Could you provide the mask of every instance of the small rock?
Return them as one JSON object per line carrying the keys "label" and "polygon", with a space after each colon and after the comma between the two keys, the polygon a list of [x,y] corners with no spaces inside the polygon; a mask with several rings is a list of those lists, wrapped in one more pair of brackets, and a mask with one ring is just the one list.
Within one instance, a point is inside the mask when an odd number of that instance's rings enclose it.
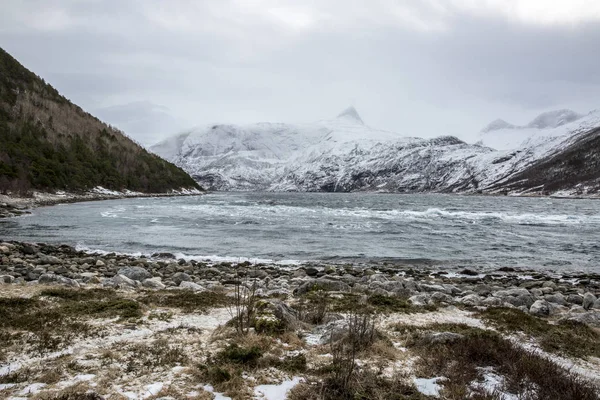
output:
{"label": "small rock", "polygon": [[138,266],[128,267],[120,269],[118,272],[119,275],[122,275],[132,280],[137,281],[142,281],[146,279],[152,278],[152,274],[143,268]]}
{"label": "small rock", "polygon": [[[566,301],[573,304],[582,305],[583,303],[583,296],[582,296],[578,294],[569,294],[567,297]],[[564,303],[560,305],[565,305]]]}
{"label": "small rock", "polygon": [[205,290],[207,289],[200,285],[190,281],[183,281],[179,284],[179,288],[191,290],[196,292],[207,291]]}
{"label": "small rock", "polygon": [[545,300],[536,300],[531,306],[529,310],[530,314],[541,317],[548,316],[550,313],[550,308],[549,303]]}
{"label": "small rock", "polygon": [[78,282],[72,279],[67,278],[59,275],[51,274],[41,274],[37,281],[41,284],[58,284],[75,287],[79,287],[80,286]]}
{"label": "small rock", "polygon": [[309,267],[305,268],[306,275],[313,277],[317,275],[319,271],[316,268],[312,267]]}
{"label": "small rock", "polygon": [[186,281],[190,281],[192,280],[190,276],[186,273],[182,272],[176,272],[171,278],[172,281],[177,285],[178,285],[182,282]]}
{"label": "small rock", "polygon": [[95,266],[99,267],[103,267],[106,266],[105,262],[99,259],[95,262]]}
{"label": "small rock", "polygon": [[481,297],[475,294],[471,294],[471,295],[464,296],[460,301],[462,304],[475,307],[481,305],[482,300]]}
{"label": "small rock", "polygon": [[62,262],[61,261],[58,257],[42,254],[41,254],[39,258],[40,265],[41,264],[45,264],[54,265],[59,264]]}
{"label": "small rock", "polygon": [[14,282],[14,277],[10,275],[0,275],[0,283],[5,284],[10,284]]}
{"label": "small rock", "polygon": [[313,290],[334,291],[343,291],[347,292],[350,291],[350,286],[344,282],[330,279],[311,279],[300,286],[293,291],[294,295],[301,295],[309,292]]}
{"label": "small rock", "polygon": [[594,305],[597,299],[596,296],[589,292],[588,292],[584,294],[582,303],[584,310],[588,310],[595,306]]}
{"label": "small rock", "polygon": [[572,315],[570,315],[560,320],[567,320],[579,322],[593,327],[600,328],[600,311],[589,311],[587,312],[579,313]]}
{"label": "small rock", "polygon": [[164,289],[167,287],[163,283],[156,278],[149,278],[151,279],[146,279],[142,282],[142,286],[153,289]]}
{"label": "small rock", "polygon": [[135,281],[122,274],[117,275],[110,279],[114,284],[120,287],[129,287],[134,288],[137,286]]}
{"label": "small rock", "polygon": [[557,287],[556,283],[553,281],[545,281],[542,285],[543,288],[549,288],[553,290],[555,290]]}
{"label": "small rock", "polygon": [[[566,305],[568,300],[572,297],[570,296],[566,301],[564,297],[561,293],[553,293],[555,294],[546,295],[544,296],[545,300],[551,303],[552,303],[560,305]],[[568,301],[571,302],[573,301]]]}
{"label": "small rock", "polygon": [[33,255],[37,253],[37,247],[27,244],[25,244],[21,246],[21,251],[25,254],[29,255]]}
{"label": "small rock", "polygon": [[0,246],[0,254],[10,254],[10,249],[6,246]]}

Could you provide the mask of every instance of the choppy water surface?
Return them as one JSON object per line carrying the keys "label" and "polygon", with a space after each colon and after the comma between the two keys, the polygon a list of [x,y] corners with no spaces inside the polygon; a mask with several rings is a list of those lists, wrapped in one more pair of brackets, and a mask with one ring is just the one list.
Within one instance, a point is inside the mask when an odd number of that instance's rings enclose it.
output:
{"label": "choppy water surface", "polygon": [[450,266],[516,266],[558,270],[562,269],[600,271],[600,202],[591,200],[573,200],[538,198],[475,197],[436,195],[259,193],[225,193],[193,197],[113,200],[64,205],[35,209],[33,215],[0,221],[0,238],[29,241],[73,244],[83,248],[132,253],[172,252],[190,256],[284,260],[363,259],[400,259],[409,261],[430,260]]}

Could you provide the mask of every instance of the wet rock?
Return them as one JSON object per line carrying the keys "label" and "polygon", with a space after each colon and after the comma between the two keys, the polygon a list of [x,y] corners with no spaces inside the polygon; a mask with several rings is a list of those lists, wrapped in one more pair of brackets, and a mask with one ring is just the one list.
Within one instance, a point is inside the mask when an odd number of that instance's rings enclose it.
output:
{"label": "wet rock", "polygon": [[171,253],[166,252],[163,252],[159,253],[155,253],[150,257],[154,258],[171,259],[175,260],[176,258],[176,256]]}
{"label": "wet rock", "polygon": [[317,276],[318,272],[319,272],[318,269],[317,269],[313,267],[309,267],[305,268],[306,275],[313,277]]}
{"label": "wet rock", "polygon": [[123,268],[118,271],[118,274],[126,277],[129,279],[136,281],[142,281],[146,279],[152,278],[152,274],[145,269],[141,267],[133,266],[135,267],[129,267]]}
{"label": "wet rock", "polygon": [[184,272],[176,272],[171,278],[171,280],[176,284],[174,285],[178,285],[182,282],[187,281],[192,281],[191,276]]}
{"label": "wet rock", "polygon": [[294,295],[301,295],[309,292],[314,290],[333,291],[342,291],[346,292],[350,291],[350,286],[342,281],[320,278],[318,279],[313,279],[306,282],[301,285],[293,291]]}
{"label": "wet rock", "polygon": [[582,302],[582,305],[585,310],[588,310],[592,308],[597,299],[596,296],[589,292],[588,292],[584,294]]}
{"label": "wet rock", "polygon": [[497,269],[499,270],[497,271],[504,272],[514,272],[516,271],[515,268],[509,267],[502,267]]}
{"label": "wet rock", "polygon": [[460,274],[470,276],[476,276],[480,274],[478,272],[471,269],[466,268],[461,271],[460,270]]}
{"label": "wet rock", "polygon": [[21,252],[25,254],[26,255],[33,255],[37,253],[38,251],[37,246],[35,246],[28,244],[22,244],[21,248]]}
{"label": "wet rock", "polygon": [[550,308],[549,303],[545,300],[536,300],[531,306],[529,310],[530,314],[540,317],[544,317],[550,315]]}

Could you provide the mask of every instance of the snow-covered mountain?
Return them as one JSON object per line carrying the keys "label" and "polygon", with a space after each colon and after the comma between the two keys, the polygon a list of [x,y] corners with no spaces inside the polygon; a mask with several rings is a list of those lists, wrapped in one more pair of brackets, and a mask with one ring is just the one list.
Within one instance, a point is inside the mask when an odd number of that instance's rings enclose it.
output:
{"label": "snow-covered mountain", "polygon": [[576,128],[572,123],[582,120],[584,126],[587,122],[583,115],[567,109],[562,109],[543,113],[539,115],[526,125],[520,126],[511,124],[501,119],[495,120],[481,130],[479,137],[481,143],[498,150],[502,150],[515,149],[521,147],[524,143],[532,140],[537,141],[544,138],[561,136]]}
{"label": "snow-covered mountain", "polygon": [[262,123],[246,125],[218,125],[196,128],[156,144],[151,150],[182,167],[203,186],[215,190],[329,191],[452,192],[503,192],[505,183],[511,183],[511,194],[533,189],[525,185],[514,184],[511,178],[575,143],[577,137],[600,125],[600,112],[593,112],[568,123],[568,113],[546,113],[532,121],[530,128],[512,128],[506,123],[494,123],[485,135],[508,131],[543,130],[543,135],[535,134],[524,138],[522,145],[506,150],[497,150],[486,144],[468,144],[454,137],[444,136],[433,139],[423,139],[375,129],[365,125],[356,110],[350,107],[335,118],[307,124]]}

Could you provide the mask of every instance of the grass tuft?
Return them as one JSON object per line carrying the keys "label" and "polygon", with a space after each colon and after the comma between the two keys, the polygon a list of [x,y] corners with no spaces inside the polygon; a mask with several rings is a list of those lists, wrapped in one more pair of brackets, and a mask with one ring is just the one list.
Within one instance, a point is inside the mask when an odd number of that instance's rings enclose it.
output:
{"label": "grass tuft", "polygon": [[503,332],[522,332],[535,338],[543,349],[547,351],[575,357],[584,358],[591,356],[600,357],[600,334],[590,327],[582,323],[571,321],[556,324],[552,324],[544,320],[528,314],[517,309],[503,308],[489,308],[481,313],[483,319]]}

